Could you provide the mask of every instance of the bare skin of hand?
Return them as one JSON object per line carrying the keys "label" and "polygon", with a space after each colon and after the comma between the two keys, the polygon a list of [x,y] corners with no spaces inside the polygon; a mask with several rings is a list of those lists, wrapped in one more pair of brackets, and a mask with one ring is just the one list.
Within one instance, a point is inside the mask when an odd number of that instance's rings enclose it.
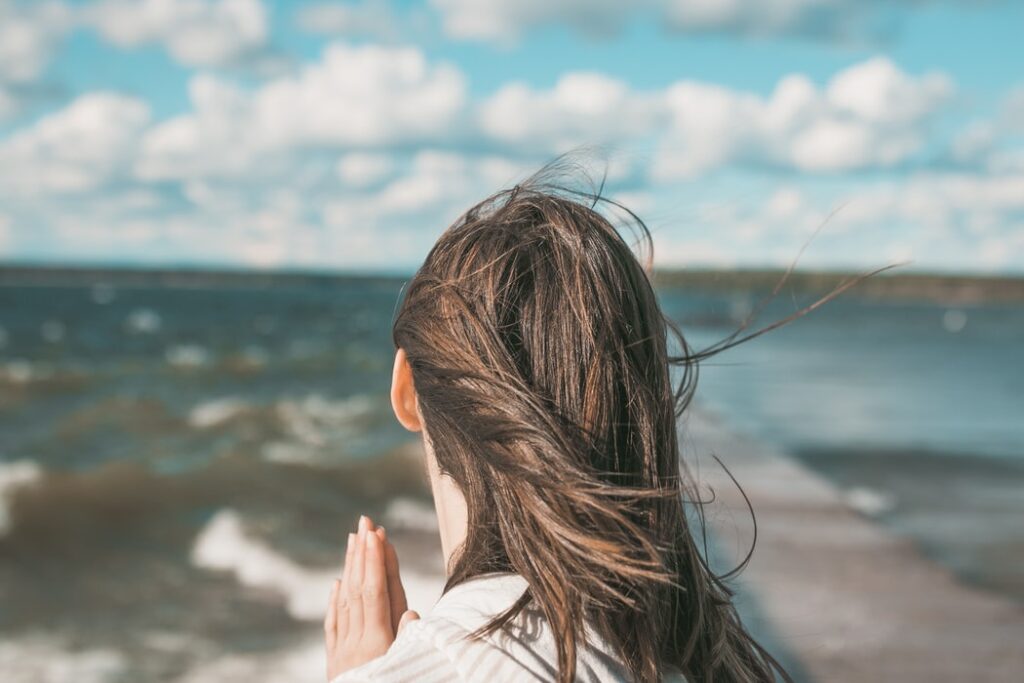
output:
{"label": "bare skin of hand", "polygon": [[342,578],[334,581],[327,608],[324,625],[327,660],[327,680],[331,681],[340,674],[385,654],[401,629],[407,622],[420,618],[417,613],[408,609],[405,592],[400,580],[397,555],[383,528],[377,528],[368,517],[362,516],[356,534],[349,533]]}

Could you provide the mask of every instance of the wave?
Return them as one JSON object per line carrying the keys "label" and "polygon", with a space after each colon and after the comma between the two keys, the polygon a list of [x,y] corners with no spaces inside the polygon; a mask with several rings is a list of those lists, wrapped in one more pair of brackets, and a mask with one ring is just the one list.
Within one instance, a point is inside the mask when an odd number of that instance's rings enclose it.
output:
{"label": "wave", "polygon": [[204,347],[197,344],[180,344],[168,348],[165,353],[165,359],[169,365],[180,368],[193,368],[203,366],[209,363],[211,359],[211,353]]}
{"label": "wave", "polygon": [[40,334],[44,341],[54,344],[61,342],[64,338],[66,334],[66,327],[62,321],[54,319],[44,321],[40,328]]}
{"label": "wave", "polygon": [[378,409],[377,403],[371,395],[359,394],[341,399],[333,399],[318,393],[313,393],[301,398],[289,398],[278,401],[273,408],[273,419],[280,425],[282,438],[268,442],[261,447],[261,455],[266,461],[283,464],[297,464],[316,465],[332,461],[337,455],[333,452],[339,448],[343,449],[354,440],[366,434]]}
{"label": "wave", "polygon": [[[303,567],[245,531],[241,513],[228,507],[217,512],[196,537],[190,556],[193,565],[206,569],[230,572],[241,585],[275,592],[284,597],[288,613],[296,620],[321,622],[332,582],[341,572],[341,567],[313,569]],[[442,577],[417,572],[403,567],[402,579],[411,608],[421,610],[429,608],[440,594]]]}
{"label": "wave", "polygon": [[284,399],[276,405],[277,414],[290,434],[303,443],[319,446],[325,445],[331,437],[345,437],[353,428],[355,421],[371,412],[373,408],[373,400],[367,395],[359,394],[338,400],[332,399],[316,392],[299,399]]}
{"label": "wave", "polygon": [[0,641],[0,667],[5,683],[64,683],[71,680],[77,683],[103,683],[120,679],[125,667],[125,658],[121,653],[105,648],[80,650],[55,637],[33,635],[12,640]]}
{"label": "wave", "polygon": [[0,464],[0,536],[5,535],[10,527],[10,501],[18,489],[31,485],[42,478],[42,468],[32,460],[20,460]]}
{"label": "wave", "polygon": [[188,415],[187,420],[191,427],[199,429],[205,429],[219,425],[230,420],[250,407],[243,399],[236,397],[224,397],[203,402],[194,406]]}
{"label": "wave", "polygon": [[0,375],[9,382],[16,384],[26,384],[41,379],[47,379],[53,372],[46,366],[23,359],[14,359],[5,363],[0,371]]}
{"label": "wave", "polygon": [[843,498],[850,507],[867,516],[876,516],[890,511],[895,508],[896,501],[895,496],[875,489],[861,486],[856,486],[843,491]]}
{"label": "wave", "polygon": [[114,286],[108,283],[102,282],[97,282],[92,285],[90,293],[91,299],[96,305],[107,305],[113,302],[116,297],[116,290]]}
{"label": "wave", "polygon": [[434,508],[421,501],[409,498],[397,498],[389,503],[384,514],[384,525],[390,530],[411,530],[427,532],[438,532],[437,516]]}
{"label": "wave", "polygon": [[125,325],[128,330],[135,334],[153,334],[159,331],[162,326],[162,317],[155,311],[148,308],[142,308],[132,311],[125,320]]}
{"label": "wave", "polygon": [[279,683],[283,681],[307,681],[320,680],[323,676],[325,661],[323,640],[321,636],[309,639],[301,645],[288,650],[269,653],[248,655],[236,654],[224,655],[210,662],[200,664],[174,680],[174,683],[221,683],[225,681],[246,681],[246,683]]}

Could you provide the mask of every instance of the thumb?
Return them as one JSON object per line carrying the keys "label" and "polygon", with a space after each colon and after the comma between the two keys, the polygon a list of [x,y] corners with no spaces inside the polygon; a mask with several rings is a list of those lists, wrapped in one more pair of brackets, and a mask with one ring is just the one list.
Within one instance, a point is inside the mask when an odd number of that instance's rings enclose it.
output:
{"label": "thumb", "polygon": [[402,630],[407,623],[413,621],[420,619],[420,615],[414,610],[406,610],[403,614],[399,622],[397,633],[401,633]]}

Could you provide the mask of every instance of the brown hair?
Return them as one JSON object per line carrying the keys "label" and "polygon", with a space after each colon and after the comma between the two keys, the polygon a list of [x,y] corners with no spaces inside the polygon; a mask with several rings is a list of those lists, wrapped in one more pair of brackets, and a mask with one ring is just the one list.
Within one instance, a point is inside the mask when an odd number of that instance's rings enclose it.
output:
{"label": "brown hair", "polygon": [[[695,388],[697,361],[743,340],[734,334],[707,351],[692,352],[676,325],[662,313],[649,277],[653,248],[650,232],[639,218],[615,201],[557,183],[571,162],[563,157],[512,189],[501,191],[471,208],[443,233],[407,287],[393,324],[393,342],[406,351],[426,429],[440,469],[457,483],[468,502],[469,536],[453,558],[446,589],[486,572],[507,571],[523,575],[529,586],[522,599],[474,635],[500,630],[532,601],[549,623],[557,643],[559,682],[573,681],[587,621],[616,651],[638,681],[656,681],[674,668],[693,681],[769,681],[790,676],[746,631],[732,603],[732,590],[709,566],[690,527],[685,507],[694,488],[679,455],[677,424]],[[599,203],[633,226],[648,246],[643,265],[610,219],[597,210]],[[683,373],[674,389],[670,366],[679,365]],[[669,334],[678,342],[678,354],[670,353]]]}

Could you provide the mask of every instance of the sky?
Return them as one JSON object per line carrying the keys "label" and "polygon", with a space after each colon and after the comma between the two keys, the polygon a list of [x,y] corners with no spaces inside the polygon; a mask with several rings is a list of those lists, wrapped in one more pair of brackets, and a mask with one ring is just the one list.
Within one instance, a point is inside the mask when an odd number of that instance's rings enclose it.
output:
{"label": "sky", "polygon": [[755,267],[799,265],[816,269],[868,269],[903,261],[911,271],[1024,274],[1024,2],[1009,0],[474,0],[299,2],[261,0],[0,0],[0,262],[412,272],[450,222],[483,197],[516,183],[559,154],[572,151],[596,179],[606,174],[605,192],[643,218],[654,239],[654,262],[661,267]]}

